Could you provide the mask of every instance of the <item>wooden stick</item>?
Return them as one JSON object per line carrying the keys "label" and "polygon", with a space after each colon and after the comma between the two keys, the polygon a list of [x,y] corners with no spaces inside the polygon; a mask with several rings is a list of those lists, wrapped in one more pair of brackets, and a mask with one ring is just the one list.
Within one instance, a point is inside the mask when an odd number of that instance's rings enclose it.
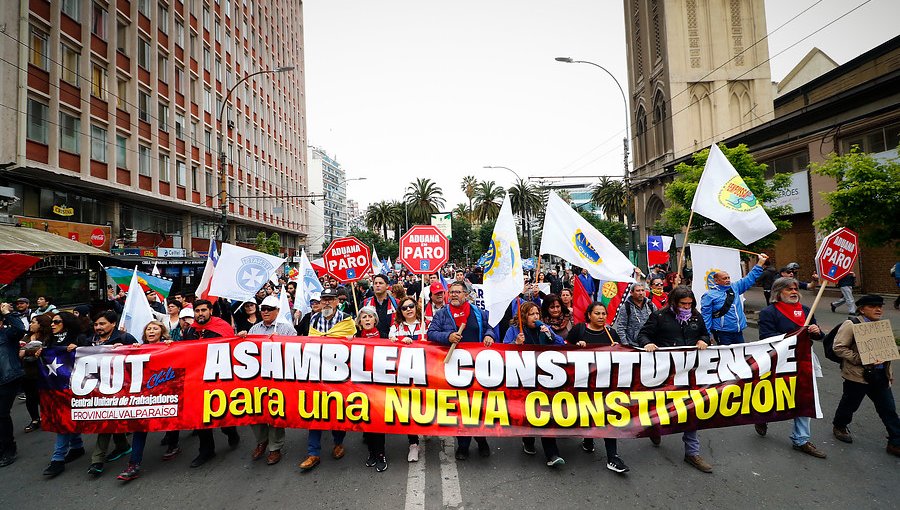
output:
{"label": "wooden stick", "polygon": [[421,301],[421,307],[422,315],[421,319],[422,325],[424,328],[425,307],[426,305],[424,297],[425,276],[423,273],[422,278],[422,291],[420,291],[420,295],[418,296]]}
{"label": "wooden stick", "polygon": [[[444,364],[448,363],[459,342],[455,343],[452,343],[444,360]],[[465,328],[466,324],[464,322],[459,328],[457,332],[458,334],[462,335],[462,333]],[[472,312],[477,311],[473,309]]]}
{"label": "wooden stick", "polygon": [[684,255],[687,244],[688,244],[689,232],[694,212],[691,208],[691,210],[687,226],[685,230],[685,234],[682,248],[680,252],[676,274],[681,274],[683,266],[684,260]]}
{"label": "wooden stick", "polygon": [[604,329],[606,332],[611,342],[611,345],[615,345],[617,344],[613,339],[609,330],[609,328],[607,325]]}
{"label": "wooden stick", "polygon": [[758,258],[759,254],[760,253],[750,251],[737,249],[739,252],[757,256]]}
{"label": "wooden stick", "polygon": [[815,310],[822,296],[824,291],[827,286],[828,281],[824,280],[822,283],[818,293],[812,306],[807,316],[805,321],[804,326],[805,327],[809,325],[812,318]]}
{"label": "wooden stick", "polygon": [[355,286],[355,282],[351,282],[351,288],[353,296],[355,311],[358,315],[359,310],[356,293]]}
{"label": "wooden stick", "polygon": [[538,277],[539,273],[540,275],[541,257],[539,253],[537,256],[536,268],[535,277],[535,281],[537,282],[539,278]]}

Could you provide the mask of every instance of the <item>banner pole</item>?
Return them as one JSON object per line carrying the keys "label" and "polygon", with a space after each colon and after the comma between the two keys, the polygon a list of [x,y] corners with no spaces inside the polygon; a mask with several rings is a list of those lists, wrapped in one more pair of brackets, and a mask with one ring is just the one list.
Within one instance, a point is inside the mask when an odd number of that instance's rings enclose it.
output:
{"label": "banner pole", "polygon": [[687,226],[685,230],[685,234],[682,248],[681,249],[679,257],[677,270],[676,274],[681,274],[683,266],[685,249],[688,243],[689,232],[694,212],[692,208],[691,210]]}
{"label": "banner pole", "polygon": [[809,313],[806,318],[804,325],[804,327],[809,325],[814,313],[826,287],[827,287],[828,281],[824,280],[821,285],[818,293],[811,308]]}
{"label": "banner pole", "polygon": [[[451,344],[451,345],[446,356],[445,355],[444,364],[449,363],[450,359],[459,342]],[[457,332],[458,334],[462,335],[462,333],[465,328],[466,324],[464,322],[459,328]]]}
{"label": "banner pole", "polygon": [[355,311],[354,309],[355,314],[358,314],[359,310],[355,286],[355,282],[351,282],[351,288],[353,296]]}
{"label": "banner pole", "polygon": [[[422,282],[421,284],[422,288],[418,297],[421,301],[422,321],[424,328],[424,324],[425,310],[426,304],[424,298],[425,275],[423,273],[422,278]],[[445,295],[445,300],[447,297]]]}

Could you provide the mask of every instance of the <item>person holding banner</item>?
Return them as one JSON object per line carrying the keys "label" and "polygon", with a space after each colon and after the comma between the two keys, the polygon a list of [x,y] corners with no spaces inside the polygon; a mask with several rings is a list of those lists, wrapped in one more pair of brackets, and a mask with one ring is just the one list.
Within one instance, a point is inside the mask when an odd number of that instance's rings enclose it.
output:
{"label": "person holding banner", "polygon": [[[375,467],[377,472],[384,472],[388,468],[388,464],[385,453],[385,433],[375,433],[364,431],[363,436],[364,441],[368,449],[368,456],[365,462],[366,467]],[[381,334],[378,325],[380,319],[375,308],[370,306],[364,306],[359,311],[356,320],[357,329],[358,329],[356,336],[360,338],[384,338]]]}
{"label": "person holding banner", "polygon": [[424,314],[424,318],[426,325],[430,324],[436,314],[445,307],[446,301],[446,291],[440,282],[431,283],[430,289],[429,302],[425,305]]}
{"label": "person holding banner", "polygon": [[[585,309],[585,322],[576,324],[569,333],[567,342],[581,348],[591,345],[614,345],[620,343],[620,339],[615,330],[608,328],[606,323],[607,313],[606,307],[602,302],[594,301]],[[630,469],[619,456],[617,452],[617,440],[613,438],[604,438],[604,443],[607,459],[607,468],[611,471],[618,473],[627,473]],[[594,438],[583,438],[581,448],[588,453],[593,453],[595,449]]]}
{"label": "person holding banner", "polygon": [[[423,320],[423,314],[416,299],[409,297],[400,299],[398,311],[395,316],[389,332],[389,339],[393,342],[400,341],[408,346],[416,341],[425,341],[427,326]],[[408,439],[409,445],[408,462],[417,462],[419,458],[419,439],[417,435],[409,434]]]}
{"label": "person holding banner", "polygon": [[[493,329],[489,327],[488,313],[479,309],[467,301],[467,293],[465,284],[455,281],[449,284],[449,305],[439,312],[431,323],[428,330],[428,340],[440,344],[453,346],[461,342],[483,342],[485,347],[490,347],[493,343],[495,338]],[[468,459],[472,436],[457,436],[456,460],[464,460]],[[475,437],[480,457],[488,457],[492,453],[485,437]]]}
{"label": "person holding banner", "polygon": [[701,312],[706,328],[713,336],[718,344],[725,345],[744,343],[743,331],[747,326],[741,295],[751,288],[764,271],[763,266],[768,258],[766,254],[760,253],[756,264],[745,277],[733,283],[729,274],[725,271],[718,271],[712,275],[715,285],[701,297]]}
{"label": "person holding banner", "polygon": [[554,294],[549,294],[544,299],[541,305],[541,315],[543,322],[549,326],[553,332],[565,339],[572,328],[574,323],[571,310],[563,304],[560,298]]}
{"label": "person holding banner", "polygon": [[[669,305],[665,308],[652,313],[638,334],[638,345],[650,352],[654,352],[660,347],[695,347],[702,350],[707,348],[710,340],[708,330],[701,314],[696,308],[696,299],[690,287],[678,286],[669,294]],[[697,430],[683,432],[683,438],[686,463],[705,473],[711,473],[714,468],[700,456],[700,443]],[[653,440],[654,444],[658,444],[658,440]]]}
{"label": "person holding banner", "polygon": [[372,307],[377,311],[378,319],[378,329],[382,338],[388,338],[391,323],[393,316],[397,310],[397,300],[389,294],[390,284],[386,275],[382,274],[377,274],[372,277],[372,288],[375,295],[362,301],[362,307]]}

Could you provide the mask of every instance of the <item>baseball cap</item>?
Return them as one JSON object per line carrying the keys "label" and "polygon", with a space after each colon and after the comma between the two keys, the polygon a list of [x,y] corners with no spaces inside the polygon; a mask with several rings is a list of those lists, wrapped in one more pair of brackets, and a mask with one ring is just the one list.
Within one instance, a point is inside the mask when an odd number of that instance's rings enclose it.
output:
{"label": "baseball cap", "polygon": [[320,299],[332,298],[336,298],[338,297],[338,293],[335,289],[331,288],[326,288],[321,292],[320,297]]}
{"label": "baseball cap", "polygon": [[433,294],[438,293],[445,292],[445,290],[443,286],[440,282],[436,281],[430,285],[430,292]]}
{"label": "baseball cap", "polygon": [[188,317],[192,318],[195,316],[192,308],[182,308],[179,314],[179,318],[184,318]]}
{"label": "baseball cap", "polygon": [[20,303],[21,302],[25,303],[30,304],[30,300],[28,298],[24,297],[19,297],[16,301],[16,303]]}
{"label": "baseball cap", "polygon": [[260,304],[261,307],[265,306],[277,308],[280,308],[280,301],[278,297],[272,296],[267,296]]}

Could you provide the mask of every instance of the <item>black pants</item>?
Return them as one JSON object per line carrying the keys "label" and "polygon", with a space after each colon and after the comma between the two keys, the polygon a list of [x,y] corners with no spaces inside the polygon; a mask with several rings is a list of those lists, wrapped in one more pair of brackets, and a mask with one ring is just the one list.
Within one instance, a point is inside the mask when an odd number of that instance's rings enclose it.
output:
{"label": "black pants", "polygon": [[165,443],[170,451],[171,450],[179,446],[180,436],[180,431],[174,430],[176,431],[166,431],[164,437]]}
{"label": "black pants", "polygon": [[414,445],[412,444],[418,445],[419,443],[419,439],[417,435],[408,435],[408,441],[409,445]]}
{"label": "black pants", "polygon": [[[213,455],[215,452],[214,429],[202,429],[197,431],[200,444],[199,447],[199,451],[200,455],[209,456]],[[230,438],[238,435],[235,427],[222,427],[221,429],[223,433]]]}
{"label": "black pants", "polygon": [[770,303],[771,293],[771,290],[763,290],[766,303],[767,307]]}
{"label": "black pants", "polygon": [[[457,436],[457,448],[461,450],[468,450],[470,446],[473,436]],[[483,444],[487,444],[486,437],[474,437],[476,443],[480,446]]]}
{"label": "black pants", "polygon": [[[552,437],[541,437],[540,439],[545,456],[548,461],[555,457],[559,456],[559,451],[556,439]],[[535,445],[535,437],[523,437],[522,440],[523,444],[533,450]]]}
{"label": "black pants", "polygon": [[26,408],[32,421],[40,421],[39,402],[39,397],[38,384],[37,380],[29,377],[22,378],[22,388],[26,398]]}
{"label": "black pants", "polygon": [[11,409],[17,395],[19,384],[19,379],[0,385],[0,455],[9,454],[14,454],[17,450],[13,430],[13,425],[11,417]]}
{"label": "black pants", "polygon": [[[607,460],[609,460],[617,456],[617,440],[614,438],[604,438],[604,444],[606,452]],[[583,440],[586,445],[594,446],[594,438],[586,438]]]}
{"label": "black pants", "polygon": [[385,434],[381,433],[377,433],[363,432],[366,446],[367,445],[369,453],[373,455],[385,455]]}
{"label": "black pants", "polygon": [[900,446],[900,424],[893,395],[890,386],[876,386],[869,384],[844,380],[843,387],[843,393],[834,416],[833,425],[840,428],[844,428],[851,423],[854,412],[859,408],[864,397],[868,396],[872,402],[888,433],[888,441],[891,445]]}

